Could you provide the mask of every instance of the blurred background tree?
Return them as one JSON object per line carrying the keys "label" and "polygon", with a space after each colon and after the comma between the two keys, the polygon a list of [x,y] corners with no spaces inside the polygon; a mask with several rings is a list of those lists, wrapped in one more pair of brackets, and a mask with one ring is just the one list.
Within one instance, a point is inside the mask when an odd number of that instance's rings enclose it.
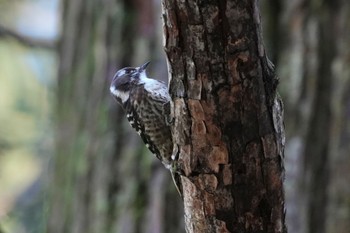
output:
{"label": "blurred background tree", "polygon": [[[182,204],[171,182],[169,174],[150,154],[124,120],[124,114],[109,95],[109,83],[115,71],[122,66],[136,66],[148,60],[152,61],[149,74],[158,79],[167,80],[165,60],[162,49],[161,8],[160,0],[109,0],[105,1],[33,0],[0,0],[0,224],[5,232],[183,232]],[[289,232],[334,232],[347,233],[350,226],[350,81],[350,3],[345,0],[275,0],[261,1],[266,43],[270,57],[276,65],[280,81],[279,89],[284,101],[287,139],[286,152],[286,177],[287,221]]]}
{"label": "blurred background tree", "polygon": [[275,0],[271,2],[264,1],[263,6],[265,14],[265,36],[267,45],[277,67],[277,72],[281,81],[279,88],[285,104],[285,120],[287,137],[286,152],[286,178],[287,222],[290,232],[347,232],[350,226],[350,152],[349,141],[350,137],[349,110],[350,70],[348,65],[350,56],[350,2],[343,0],[309,0],[283,1]]}
{"label": "blurred background tree", "polygon": [[62,32],[58,50],[59,57],[58,78],[56,97],[55,122],[56,144],[53,162],[52,182],[49,189],[48,213],[47,232],[75,232],[177,232],[181,225],[182,205],[168,174],[159,163],[155,161],[134,132],[125,123],[124,113],[109,95],[109,84],[117,68],[133,64],[141,64],[148,60],[153,60],[153,66],[165,74],[165,64],[159,52],[161,43],[157,34],[160,30],[154,22],[154,7],[151,1],[73,1],[67,0],[62,2]]}

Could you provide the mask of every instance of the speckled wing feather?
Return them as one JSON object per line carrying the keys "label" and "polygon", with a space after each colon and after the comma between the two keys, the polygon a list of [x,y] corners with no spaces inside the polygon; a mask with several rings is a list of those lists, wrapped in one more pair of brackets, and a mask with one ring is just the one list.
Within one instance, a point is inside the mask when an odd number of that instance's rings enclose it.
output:
{"label": "speckled wing feather", "polygon": [[[141,137],[145,144],[153,154],[167,166],[171,165],[171,157],[173,144],[172,144],[170,127],[166,124],[164,112],[164,107],[170,100],[169,96],[162,93],[163,90],[149,92],[142,84],[132,90],[130,94],[130,99],[134,102],[129,102],[126,107],[127,118],[131,125]],[[164,88],[167,90],[165,84],[159,82],[159,89]]]}

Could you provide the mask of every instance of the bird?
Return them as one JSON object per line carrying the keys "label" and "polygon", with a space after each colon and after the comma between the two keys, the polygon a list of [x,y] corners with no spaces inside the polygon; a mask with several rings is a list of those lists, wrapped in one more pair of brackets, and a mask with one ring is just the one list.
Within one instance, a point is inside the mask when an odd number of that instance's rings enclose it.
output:
{"label": "bird", "polygon": [[164,82],[147,77],[146,69],[150,62],[147,62],[138,67],[126,67],[119,70],[115,73],[110,86],[110,91],[112,95],[125,111],[127,120],[139,135],[143,141],[145,145],[163,164],[171,172],[172,178],[181,197],[182,195],[180,177],[176,172],[175,160],[173,154],[173,143],[169,118],[170,110],[170,104],[171,98],[167,86]]}

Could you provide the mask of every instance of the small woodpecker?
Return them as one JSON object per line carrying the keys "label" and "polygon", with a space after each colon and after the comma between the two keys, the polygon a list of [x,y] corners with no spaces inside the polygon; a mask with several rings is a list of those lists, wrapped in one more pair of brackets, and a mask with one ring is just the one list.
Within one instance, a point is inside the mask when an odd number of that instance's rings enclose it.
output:
{"label": "small woodpecker", "polygon": [[149,61],[139,67],[128,67],[118,70],[114,76],[110,88],[110,92],[122,107],[126,113],[127,120],[140,136],[148,149],[163,163],[165,167],[169,169],[177,189],[182,197],[180,177],[176,172],[174,157],[172,156],[173,148],[171,129],[168,122],[170,110],[170,104],[171,99],[167,87],[165,83],[154,79],[148,78],[146,72],[146,68],[149,64]]}

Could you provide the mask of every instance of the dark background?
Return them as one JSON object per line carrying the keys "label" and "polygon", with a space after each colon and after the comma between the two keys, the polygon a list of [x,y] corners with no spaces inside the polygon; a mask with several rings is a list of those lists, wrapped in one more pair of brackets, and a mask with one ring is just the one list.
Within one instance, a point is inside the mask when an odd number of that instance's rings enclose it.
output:
{"label": "dark background", "polygon": [[[150,60],[149,76],[167,81],[166,63],[162,46],[161,4],[159,0],[84,0],[78,1],[60,0],[0,0],[0,226],[6,232],[124,232],[183,232],[182,205],[167,171],[153,158],[127,123],[121,110],[109,95],[109,83],[116,69],[126,66],[136,66]],[[270,58],[275,65],[280,79],[279,92],[284,101],[287,139],[285,148],[287,225],[290,233],[319,232],[330,232],[347,233],[350,226],[350,53],[350,3],[345,0],[291,0],[261,1],[265,44]]]}

